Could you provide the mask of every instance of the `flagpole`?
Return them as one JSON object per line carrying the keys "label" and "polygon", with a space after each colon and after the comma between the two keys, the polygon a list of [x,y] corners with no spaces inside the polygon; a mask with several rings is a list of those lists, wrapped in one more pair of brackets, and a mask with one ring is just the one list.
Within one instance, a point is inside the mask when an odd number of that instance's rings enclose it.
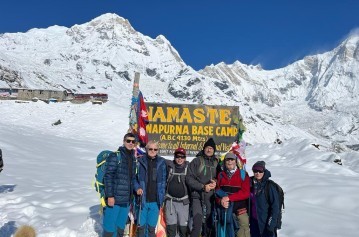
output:
{"label": "flagpole", "polygon": [[[139,127],[137,120],[137,109],[138,103],[139,89],[140,73],[136,72],[135,71],[135,76],[134,78],[132,94],[130,111],[129,120],[129,127],[128,132],[132,132],[132,133],[136,134],[136,138],[138,136],[137,131],[138,125]],[[129,237],[135,237],[136,235],[137,229],[137,225],[135,225],[135,220],[133,219],[129,219],[131,220],[129,226]],[[132,202],[132,208],[130,212],[134,217],[134,210],[135,206]],[[135,147],[135,154],[136,158],[138,155],[137,150]]]}
{"label": "flagpole", "polygon": [[133,98],[137,98],[139,94],[139,85],[140,77],[140,73],[136,72],[135,71],[135,76],[133,86],[133,90],[132,94]]}
{"label": "flagpole", "polygon": [[135,78],[134,78],[132,94],[130,111],[129,122],[129,127],[128,132],[137,133],[137,125],[138,127],[137,120],[137,113],[136,115],[137,107],[137,101],[139,93],[139,89],[140,73],[136,72],[135,73]]}

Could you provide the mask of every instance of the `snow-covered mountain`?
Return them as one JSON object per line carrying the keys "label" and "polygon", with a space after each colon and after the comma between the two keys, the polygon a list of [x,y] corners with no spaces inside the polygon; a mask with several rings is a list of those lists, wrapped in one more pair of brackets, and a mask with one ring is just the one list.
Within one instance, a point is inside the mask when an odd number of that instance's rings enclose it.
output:
{"label": "snow-covered mountain", "polygon": [[359,115],[357,110],[359,103],[359,33],[354,33],[332,51],[307,57],[284,68],[268,71],[264,70],[259,66],[245,65],[237,61],[230,66],[223,63],[209,66],[198,72],[187,65],[165,37],[161,35],[153,39],[136,31],[127,20],[114,14],[104,14],[87,23],[70,27],[53,26],[46,29],[32,29],[25,33],[7,33],[0,35],[0,87],[15,87],[71,89],[75,92],[104,92],[109,94],[111,103],[120,103],[122,97],[129,98],[135,71],[141,73],[141,88],[147,101],[233,105],[238,105],[248,130],[245,139],[250,142],[273,142],[276,138],[285,139],[295,136],[305,137],[329,147],[336,143],[354,146],[359,143]]}
{"label": "snow-covered mountain", "polygon": [[265,114],[276,117],[275,120],[291,124],[309,132],[340,143],[357,144],[359,137],[359,114],[358,110],[359,102],[359,32],[354,32],[336,48],[331,51],[321,54],[306,57],[284,68],[268,71],[262,69],[258,66],[244,65],[237,61],[230,66],[223,63],[209,66],[200,71],[201,74],[229,81],[236,85],[242,100],[244,100],[253,107],[259,104],[263,104],[267,107],[260,106],[263,117],[269,119]]}

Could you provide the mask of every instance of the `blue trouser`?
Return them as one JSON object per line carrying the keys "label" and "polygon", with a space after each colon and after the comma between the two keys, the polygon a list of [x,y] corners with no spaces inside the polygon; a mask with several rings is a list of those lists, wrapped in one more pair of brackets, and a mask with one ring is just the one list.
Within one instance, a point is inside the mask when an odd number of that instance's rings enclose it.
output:
{"label": "blue trouser", "polygon": [[120,229],[125,229],[125,227],[128,217],[129,209],[129,205],[125,204],[123,205],[115,205],[112,207],[108,207],[108,206],[104,208],[103,225],[103,227],[104,231],[109,232],[116,232],[118,227]]}
{"label": "blue trouser", "polygon": [[147,235],[148,237],[148,232],[147,228],[150,227],[155,228],[157,224],[159,213],[159,208],[157,202],[146,202],[140,211],[139,215],[138,213],[140,219],[138,225],[143,228],[145,228],[146,237]]}

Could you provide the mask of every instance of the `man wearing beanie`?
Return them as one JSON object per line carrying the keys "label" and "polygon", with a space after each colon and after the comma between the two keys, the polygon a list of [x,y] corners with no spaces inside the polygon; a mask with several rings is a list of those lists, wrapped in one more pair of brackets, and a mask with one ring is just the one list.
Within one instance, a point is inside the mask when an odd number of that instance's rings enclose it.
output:
{"label": "man wearing beanie", "polygon": [[[270,171],[266,169],[264,161],[258,161],[253,165],[252,169],[254,176],[251,177],[252,183],[250,198],[251,202],[250,227],[250,231],[251,237],[272,237],[276,236],[276,231],[275,226],[278,220],[280,207],[279,206],[279,197],[277,192],[274,186],[269,184],[269,179],[271,175]],[[266,192],[265,190],[267,189],[266,185],[269,185],[269,195],[268,199],[270,202],[267,201]]]}
{"label": "man wearing beanie", "polygon": [[187,229],[189,214],[189,197],[188,190],[187,186],[185,182],[185,177],[187,173],[187,168],[189,163],[186,159],[186,150],[180,147],[175,150],[174,155],[174,160],[166,160],[168,173],[167,176],[167,180],[165,200],[165,207],[166,227],[167,237],[175,237],[178,229],[179,237],[187,237]]}
{"label": "man wearing beanie", "polygon": [[202,237],[209,237],[215,235],[215,230],[211,232],[212,226],[211,214],[214,201],[214,190],[216,186],[216,170],[218,163],[218,161],[215,155],[216,145],[213,138],[209,138],[205,143],[202,150],[197,154],[195,159],[193,159],[189,165],[188,172],[186,178],[186,182],[190,190],[191,194],[193,225],[190,237],[197,237],[201,235],[201,229],[202,231]]}

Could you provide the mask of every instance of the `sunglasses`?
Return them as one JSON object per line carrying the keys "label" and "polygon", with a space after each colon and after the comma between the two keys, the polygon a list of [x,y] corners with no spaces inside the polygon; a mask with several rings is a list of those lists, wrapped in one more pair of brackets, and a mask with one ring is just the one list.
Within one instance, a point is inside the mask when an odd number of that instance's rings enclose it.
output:
{"label": "sunglasses", "polygon": [[130,143],[135,144],[136,142],[136,140],[127,139],[126,142],[126,143]]}
{"label": "sunglasses", "polygon": [[253,170],[253,173],[263,173],[265,171],[259,170]]}
{"label": "sunglasses", "polygon": [[158,151],[158,149],[156,148],[148,148],[149,151]]}
{"label": "sunglasses", "polygon": [[176,155],[175,158],[184,159],[186,158],[186,156]]}

